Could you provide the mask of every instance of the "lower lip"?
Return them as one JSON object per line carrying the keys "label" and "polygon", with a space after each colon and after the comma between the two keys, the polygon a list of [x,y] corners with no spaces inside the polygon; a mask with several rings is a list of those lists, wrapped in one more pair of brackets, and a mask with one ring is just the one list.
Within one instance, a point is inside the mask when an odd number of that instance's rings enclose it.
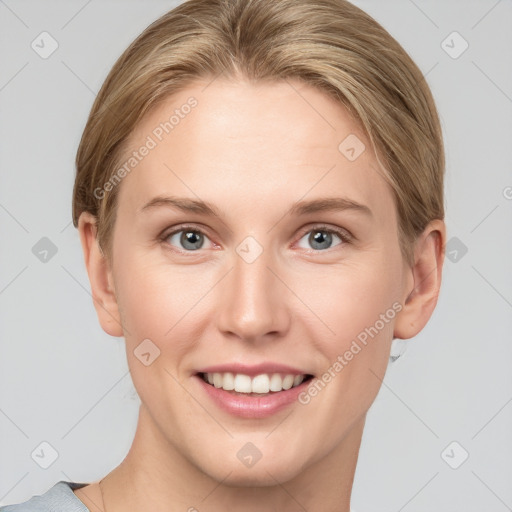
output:
{"label": "lower lip", "polygon": [[217,388],[205,382],[201,376],[195,374],[194,378],[198,380],[200,384],[206,393],[218,407],[231,414],[243,418],[265,418],[277,413],[293,403],[298,403],[298,395],[310,384],[311,378],[295,387],[278,392],[272,392],[265,396],[246,396],[233,394],[220,388]]}

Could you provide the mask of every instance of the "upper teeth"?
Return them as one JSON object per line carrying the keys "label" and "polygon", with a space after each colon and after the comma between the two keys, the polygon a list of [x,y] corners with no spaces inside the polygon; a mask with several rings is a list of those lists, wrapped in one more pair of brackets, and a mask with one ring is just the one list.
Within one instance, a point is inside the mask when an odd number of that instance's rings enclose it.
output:
{"label": "upper teeth", "polygon": [[260,374],[253,377],[243,374],[235,374],[228,372],[224,373],[209,373],[203,374],[203,379],[218,388],[221,388],[227,391],[233,390],[243,393],[268,393],[272,391],[276,392],[289,389],[298,385],[304,380],[305,375],[295,375],[289,374],[281,376],[281,374]]}

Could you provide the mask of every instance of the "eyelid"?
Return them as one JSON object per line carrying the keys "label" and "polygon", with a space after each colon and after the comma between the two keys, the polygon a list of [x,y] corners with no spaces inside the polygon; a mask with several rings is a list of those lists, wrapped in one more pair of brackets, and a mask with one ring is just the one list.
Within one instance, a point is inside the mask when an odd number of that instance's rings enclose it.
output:
{"label": "eyelid", "polygon": [[[321,223],[313,223],[308,225],[301,229],[301,233],[299,237],[299,240],[306,234],[312,231],[324,231],[338,235],[343,243],[349,243],[354,242],[355,238],[347,229],[339,227],[331,226],[327,224]],[[314,251],[317,252],[327,252],[325,251]]]}
{"label": "eyelid", "polygon": [[[208,238],[213,245],[216,246],[215,242],[212,241],[206,229],[195,224],[182,224],[174,227],[169,230],[167,228],[157,237],[161,242],[165,242],[171,236],[182,231],[186,231],[187,230],[196,232],[201,234]],[[170,244],[171,243],[167,243],[166,245],[173,248],[171,249],[183,253],[198,253],[200,250],[195,251],[185,250]]]}
{"label": "eyelid", "polygon": [[198,232],[207,235],[206,228],[201,227],[195,224],[190,224],[184,223],[186,224],[181,224],[173,227],[164,229],[160,236],[161,238],[165,239],[174,234],[181,231],[187,230]]}

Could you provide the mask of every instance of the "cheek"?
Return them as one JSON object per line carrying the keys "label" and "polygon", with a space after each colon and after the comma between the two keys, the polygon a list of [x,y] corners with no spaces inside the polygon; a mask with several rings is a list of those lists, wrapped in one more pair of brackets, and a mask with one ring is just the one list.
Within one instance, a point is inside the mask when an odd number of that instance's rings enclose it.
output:
{"label": "cheek", "polygon": [[332,385],[332,393],[335,389],[347,399],[345,405],[350,409],[362,411],[367,409],[375,397],[381,385],[388,363],[395,319],[401,305],[399,301],[401,277],[401,259],[398,253],[391,252],[384,254],[365,266],[345,275],[339,282],[340,290],[336,299],[331,302],[327,313],[336,332],[335,342],[325,347],[325,352],[328,357],[331,370],[336,376],[337,384]]}
{"label": "cheek", "polygon": [[[168,400],[175,400],[177,396],[181,395],[179,386],[170,375],[176,376],[181,382],[183,375],[183,367],[188,368],[188,359],[200,343],[205,329],[205,323],[211,317],[204,308],[211,298],[211,291],[219,277],[213,271],[193,265],[171,265],[161,254],[157,257],[148,253],[134,253],[120,257],[117,263],[116,284],[126,347],[127,358],[135,387],[145,402],[150,404],[155,398],[151,393],[153,389],[167,390],[170,394]],[[147,352],[144,346],[149,347],[149,352],[154,351],[158,356],[150,366],[144,366],[136,355]]]}
{"label": "cheek", "polygon": [[[396,264],[390,259],[379,257],[380,258],[362,258],[358,263],[340,267],[327,269],[313,281],[315,286],[308,286],[304,281],[300,288],[304,302],[308,304],[325,326],[326,349],[331,358],[362,333],[375,325],[385,338],[389,336],[395,312],[392,306],[400,296],[400,274],[399,259]],[[386,314],[384,324],[381,319]]]}
{"label": "cheek", "polygon": [[[318,288],[310,288],[309,299],[312,303],[316,303],[323,321],[335,332],[323,337],[317,337],[317,349],[322,352],[324,372],[319,378],[318,389],[325,399],[335,404],[330,412],[325,412],[329,417],[324,420],[337,423],[346,421],[345,414],[350,411],[349,417],[357,418],[367,410],[377,395],[387,368],[395,318],[400,305],[401,260],[398,253],[391,250],[387,253],[374,254],[367,258],[362,258],[358,263],[334,272],[326,282],[328,293],[318,294]],[[303,401],[307,402],[310,398],[306,396]]]}
{"label": "cheek", "polygon": [[[116,285],[126,347],[127,359],[134,385],[143,402],[148,405],[150,410],[157,410],[162,401],[179,404],[183,399],[180,386],[175,380],[178,375],[177,368],[185,353],[191,349],[190,336],[184,336],[183,329],[190,324],[194,311],[194,306],[206,292],[191,284],[190,273],[171,265],[153,262],[149,256],[141,257],[132,254],[117,260]],[[201,280],[193,279],[194,283]]]}
{"label": "cheek", "polygon": [[[307,426],[328,444],[337,442],[341,434],[349,429],[351,423],[357,421],[366,413],[378,393],[388,365],[390,344],[392,340],[394,320],[398,302],[397,269],[390,260],[383,260],[338,273],[330,279],[329,293],[324,293],[323,298],[310,290],[309,297],[312,303],[323,304],[321,311],[322,320],[336,333],[316,338],[317,351],[322,353],[323,374],[317,375],[316,386],[311,386],[298,400],[310,411]],[[337,425],[337,428],[327,434],[316,430],[323,429],[322,425]]]}
{"label": "cheek", "polygon": [[179,267],[170,265],[164,261],[152,262],[150,254],[139,258],[135,256],[122,258],[118,261],[116,287],[119,291],[118,298],[123,317],[123,323],[131,338],[135,335],[158,339],[163,339],[170,335],[174,326],[180,319],[193,312],[194,307],[205,293],[210,285],[207,279],[199,279],[205,275],[191,265]]}

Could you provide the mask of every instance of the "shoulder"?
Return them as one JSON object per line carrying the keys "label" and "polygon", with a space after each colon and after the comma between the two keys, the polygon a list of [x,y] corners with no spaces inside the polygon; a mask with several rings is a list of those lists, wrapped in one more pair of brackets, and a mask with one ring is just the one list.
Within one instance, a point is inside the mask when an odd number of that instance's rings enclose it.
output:
{"label": "shoulder", "polygon": [[89,510],[78,498],[73,492],[73,490],[87,485],[86,483],[79,483],[63,481],[59,481],[44,493],[40,495],[35,495],[26,501],[21,503],[4,506],[0,507],[0,512],[89,512]]}

